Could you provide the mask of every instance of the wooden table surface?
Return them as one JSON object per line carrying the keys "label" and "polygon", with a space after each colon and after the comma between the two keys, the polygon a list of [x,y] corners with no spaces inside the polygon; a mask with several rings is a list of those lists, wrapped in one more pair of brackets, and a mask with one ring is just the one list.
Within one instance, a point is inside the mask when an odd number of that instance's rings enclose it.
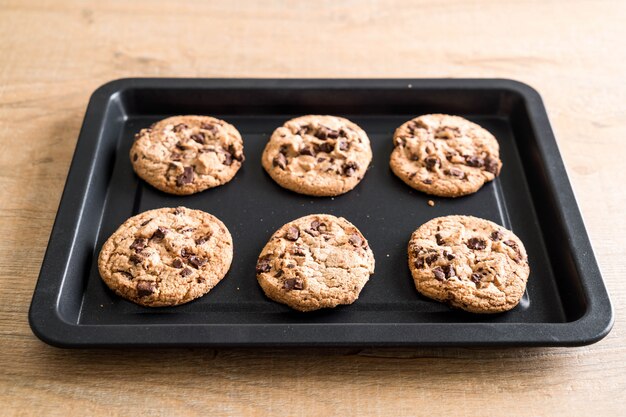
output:
{"label": "wooden table surface", "polygon": [[[0,415],[254,415],[432,415],[623,415],[626,398],[626,281],[626,193],[623,163],[626,150],[626,90],[624,81],[626,57],[626,3],[617,1],[359,1],[285,2],[223,1],[179,3],[174,1],[0,1]],[[608,337],[596,344],[581,348],[332,350],[62,350],[43,344],[32,333],[27,322],[27,312],[90,92],[108,80],[133,76],[228,77],[505,77],[525,81],[542,93],[615,310],[617,322]]]}

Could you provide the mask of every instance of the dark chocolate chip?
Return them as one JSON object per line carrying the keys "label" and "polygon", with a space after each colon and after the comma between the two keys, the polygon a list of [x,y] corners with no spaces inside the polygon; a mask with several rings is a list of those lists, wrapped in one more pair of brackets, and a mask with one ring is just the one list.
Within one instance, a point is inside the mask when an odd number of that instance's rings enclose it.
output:
{"label": "dark chocolate chip", "polygon": [[445,243],[445,241],[442,236],[438,233],[435,236],[437,244],[440,245],[444,245]]}
{"label": "dark chocolate chip", "polygon": [[426,178],[427,179],[422,180],[423,183],[429,185],[433,183],[434,182],[430,179]]}
{"label": "dark chocolate chip", "polygon": [[440,160],[436,157],[432,156],[428,156],[430,157],[425,158],[424,162],[426,167],[429,171],[433,171],[436,166],[440,165]]}
{"label": "dark chocolate chip", "polygon": [[298,246],[295,246],[292,250],[292,254],[298,256],[305,256],[306,254],[303,248]]}
{"label": "dark chocolate chip", "polygon": [[153,239],[163,239],[165,236],[167,232],[167,229],[159,226],[152,236]]}
{"label": "dark chocolate chip", "polygon": [[420,269],[422,269],[424,266],[425,265],[424,258],[420,257],[415,260],[414,263],[415,268]]}
{"label": "dark chocolate chip", "polygon": [[485,159],[485,170],[492,173],[497,176],[499,173],[499,165],[498,160],[489,156]]}
{"label": "dark chocolate chip", "polygon": [[425,263],[430,264],[434,263],[439,257],[440,256],[436,253],[432,253],[434,254],[427,255],[424,259]]}
{"label": "dark chocolate chip", "polygon": [[356,162],[348,161],[342,165],[342,170],[344,175],[349,177],[350,176],[351,176],[358,170],[359,166]]}
{"label": "dark chocolate chip", "polygon": [[443,281],[446,279],[446,275],[442,269],[441,267],[437,267],[432,270],[432,271],[434,275],[437,280]]}
{"label": "dark chocolate chip", "polygon": [[144,297],[149,296],[154,293],[156,289],[156,285],[154,282],[148,281],[140,281],[137,285],[137,293],[138,297]]}
{"label": "dark chocolate chip", "polygon": [[231,166],[233,162],[233,158],[231,154],[229,153],[225,153],[224,156],[224,160],[223,164],[226,166]]}
{"label": "dark chocolate chip", "polygon": [[471,280],[475,283],[479,283],[481,281],[482,277],[481,275],[477,273],[473,273],[471,276]]}
{"label": "dark chocolate chip", "polygon": [[444,255],[448,260],[452,260],[456,258],[456,255],[452,253],[446,252],[444,252]]}
{"label": "dark chocolate chip", "polygon": [[315,156],[315,152],[313,150],[310,146],[304,146],[300,151],[300,155],[302,155]]}
{"label": "dark chocolate chip", "polygon": [[179,215],[183,213],[184,212],[183,208],[178,207],[174,209],[173,214],[175,215]]}
{"label": "dark chocolate chip", "polygon": [[142,223],[141,222],[141,226],[144,226],[147,225],[151,220],[152,222],[152,218],[151,218],[147,220]]}
{"label": "dark chocolate chip", "polygon": [[329,128],[326,134],[327,138],[334,139],[338,138],[340,134],[339,131],[330,129]]}
{"label": "dark chocolate chip", "polygon": [[485,240],[479,238],[473,237],[468,240],[467,244],[468,248],[475,250],[482,250],[486,248],[486,244]]}
{"label": "dark chocolate chip", "polygon": [[183,267],[183,263],[181,259],[180,258],[176,258],[172,263],[172,266],[175,268],[179,269]]}
{"label": "dark chocolate chip", "polygon": [[317,220],[315,220],[311,222],[311,229],[317,231],[321,223]]}
{"label": "dark chocolate chip", "polygon": [[283,286],[284,289],[289,290],[302,290],[303,288],[303,280],[299,278],[292,278],[284,281]]}
{"label": "dark chocolate chip", "polygon": [[203,277],[197,277],[196,280],[197,283],[203,283],[205,282],[205,278]]}
{"label": "dark chocolate chip", "polygon": [[145,248],[146,244],[146,240],[142,238],[138,238],[134,240],[134,242],[130,245],[130,249],[132,249],[138,252]]}
{"label": "dark chocolate chip", "polygon": [[185,124],[183,123],[179,123],[181,124],[178,124],[173,127],[173,131],[175,132],[179,132],[184,129],[186,129],[189,127]]}
{"label": "dark chocolate chip", "polygon": [[133,155],[133,161],[137,161],[138,157],[138,155],[139,154],[135,153]]}
{"label": "dark chocolate chip", "polygon": [[204,144],[205,142],[205,138],[203,133],[201,132],[197,132],[199,133],[193,134],[189,138],[200,144]]}
{"label": "dark chocolate chip", "polygon": [[452,167],[443,171],[447,175],[459,178],[461,178],[461,179],[465,177],[465,173],[460,169]]}
{"label": "dark chocolate chip", "polygon": [[181,141],[177,142],[175,146],[177,146],[175,147],[181,150],[185,150],[185,148]]}
{"label": "dark chocolate chip", "polygon": [[124,271],[117,271],[128,279],[131,280],[133,279],[133,275],[128,272]]}
{"label": "dark chocolate chip", "polygon": [[482,167],[484,164],[484,160],[481,158],[477,156],[473,155],[470,155],[465,157],[466,163],[468,166],[473,167]]}
{"label": "dark chocolate chip", "polygon": [[131,262],[134,264],[139,264],[142,262],[143,258],[137,255],[133,254],[131,254],[129,258],[130,262]]}
{"label": "dark chocolate chip", "polygon": [[195,256],[190,256],[188,260],[190,264],[196,268],[197,269],[201,267],[207,263],[208,262],[207,259],[202,258]]}
{"label": "dark chocolate chip", "polygon": [[287,162],[285,155],[286,154],[280,153],[273,159],[273,166],[278,167],[284,170],[286,168]]}
{"label": "dark chocolate chip", "polygon": [[362,238],[357,234],[352,234],[349,238],[349,242],[353,245],[357,247],[361,246],[363,242]]}
{"label": "dark chocolate chip", "polygon": [[314,149],[316,153],[322,152],[331,154],[330,153],[332,152],[334,148],[332,144],[327,142],[320,144],[316,144],[314,145]]}
{"label": "dark chocolate chip", "polygon": [[195,228],[187,227],[188,228],[184,228],[180,230],[180,233],[187,233],[192,232],[196,230]]}
{"label": "dark chocolate chip", "polygon": [[186,277],[192,274],[192,270],[189,268],[184,268],[180,273],[180,274],[182,277]]}
{"label": "dark chocolate chip", "polygon": [[185,167],[184,170],[183,174],[181,174],[176,178],[176,182],[177,186],[182,186],[186,184],[190,184],[193,183],[194,179],[194,172],[192,167]]}
{"label": "dark chocolate chip", "polygon": [[[173,161],[180,161],[182,158],[182,154],[181,154],[177,152],[172,152],[170,156],[170,159]],[[176,165],[171,164],[174,166]]]}
{"label": "dark chocolate chip", "polygon": [[243,154],[238,152],[237,151],[234,146],[234,145],[230,144],[228,148],[228,153],[233,157],[231,158],[239,162],[243,162],[245,158]]}
{"label": "dark chocolate chip", "polygon": [[213,134],[217,133],[218,129],[217,126],[214,125],[209,123],[203,122],[202,122],[200,126],[203,129],[211,131]]}
{"label": "dark chocolate chip", "polygon": [[444,265],[443,267],[442,265],[442,270],[445,274],[446,278],[450,278],[454,276],[455,274],[455,270],[453,266],[451,265]]}
{"label": "dark chocolate chip", "polygon": [[195,240],[196,245],[201,245],[210,239],[211,235],[210,233],[209,235],[200,237]]}
{"label": "dark chocolate chip", "polygon": [[299,237],[299,230],[298,228],[294,226],[290,226],[287,230],[285,237],[288,240],[292,241],[296,241]]}
{"label": "dark chocolate chip", "polygon": [[498,241],[502,239],[503,237],[503,235],[501,231],[497,230],[494,230],[490,235],[491,240],[496,241]]}
{"label": "dark chocolate chip", "polygon": [[270,260],[269,257],[263,257],[258,260],[256,267],[256,272],[257,274],[267,272],[271,270]]}

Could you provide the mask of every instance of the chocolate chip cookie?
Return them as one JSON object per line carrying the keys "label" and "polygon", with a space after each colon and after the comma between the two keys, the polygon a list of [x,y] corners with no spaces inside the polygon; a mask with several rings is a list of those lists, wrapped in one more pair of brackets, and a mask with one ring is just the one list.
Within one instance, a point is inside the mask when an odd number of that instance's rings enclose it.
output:
{"label": "chocolate chip cookie", "polygon": [[244,159],[242,138],[235,127],[221,120],[207,116],[175,116],[160,121],[138,133],[130,152],[131,162],[137,175],[156,188],[167,193],[182,195],[192,194],[227,183],[233,178],[242,165]]}
{"label": "chocolate chip cookie", "polygon": [[281,186],[298,193],[315,196],[336,196],[352,190],[362,179],[372,159],[372,153],[369,139],[366,134],[359,126],[344,118],[333,116],[307,115],[290,120],[274,131],[262,155],[262,165],[271,177]]}
{"label": "chocolate chip cookie", "polygon": [[325,308],[331,308],[341,304],[350,304],[354,302],[374,271],[375,263],[373,254],[366,239],[357,228],[345,219],[325,214],[316,214],[299,218],[283,226],[273,235],[260,254],[256,268],[258,282],[268,297],[299,311],[309,311]]}
{"label": "chocolate chip cookie", "polygon": [[431,114],[418,117],[407,122],[396,129],[393,139],[395,147],[391,155],[390,164],[392,171],[407,184],[413,188],[429,194],[445,197],[458,197],[476,192],[487,182],[492,181],[500,172],[502,164],[499,158],[499,144],[493,135],[478,125],[460,117],[441,114]]}
{"label": "chocolate chip cookie", "polygon": [[470,216],[447,216],[433,219],[419,227],[412,235],[408,247],[409,267],[418,291],[428,297],[474,313],[495,313],[510,310],[518,304],[524,293],[530,270],[525,249],[519,238],[512,232],[490,221]]}
{"label": "chocolate chip cookie", "polygon": [[99,255],[98,266],[101,277],[108,286],[119,295],[138,304],[151,307],[172,306],[188,302],[205,294],[223,279],[230,267],[233,255],[233,245],[231,236],[225,225],[217,218],[203,211],[179,207],[177,208],[164,208],[147,211],[130,218],[105,242]]}

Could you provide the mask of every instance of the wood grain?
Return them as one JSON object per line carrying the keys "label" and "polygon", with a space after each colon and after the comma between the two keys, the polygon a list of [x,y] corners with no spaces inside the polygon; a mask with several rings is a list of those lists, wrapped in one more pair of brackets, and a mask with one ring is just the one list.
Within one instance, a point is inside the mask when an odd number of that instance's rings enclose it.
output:
{"label": "wood grain", "polygon": [[[622,415],[626,396],[626,337],[624,326],[626,291],[623,274],[626,267],[626,188],[623,184],[626,142],[626,89],[623,81],[626,59],[626,3],[617,1],[356,1],[339,0],[314,2],[196,1],[4,1],[0,1],[0,374],[0,414],[7,415],[278,415],[365,415],[388,416],[447,414],[452,415]],[[595,346],[568,349],[277,350],[61,350],[47,346],[33,336],[27,322],[27,312],[89,95],[101,84],[112,79],[131,76],[225,77],[503,77],[524,80],[542,93],[616,311],[616,324],[610,335]]]}

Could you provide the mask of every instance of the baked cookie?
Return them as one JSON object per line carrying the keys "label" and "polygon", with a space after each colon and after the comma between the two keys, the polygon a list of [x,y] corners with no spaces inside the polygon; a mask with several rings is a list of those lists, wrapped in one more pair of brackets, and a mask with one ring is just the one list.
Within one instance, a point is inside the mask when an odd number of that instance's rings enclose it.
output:
{"label": "baked cookie", "polygon": [[372,153],[369,139],[366,134],[359,126],[344,118],[332,116],[308,115],[289,120],[282,126],[275,130],[266,146],[262,156],[262,165],[271,177],[281,186],[298,193],[315,196],[336,196],[350,191],[361,181],[372,159]]}
{"label": "baked cookie", "polygon": [[230,267],[233,255],[233,245],[231,236],[225,225],[217,218],[203,211],[180,207],[176,208],[163,208],[147,211],[130,218],[106,241],[101,250],[98,261],[98,266],[101,277],[108,286],[119,295],[138,304],[151,307],[176,305],[188,302],[207,293],[224,277]]}
{"label": "baked cookie", "polygon": [[365,238],[357,228],[345,219],[325,214],[316,214],[303,217],[288,223],[275,232],[260,254],[256,268],[258,282],[268,297],[299,311],[310,311],[354,302],[374,271],[375,263],[373,254]]}
{"label": "baked cookie", "polygon": [[523,296],[530,271],[526,251],[520,239],[510,231],[490,221],[470,216],[446,216],[433,219],[419,227],[412,235],[408,247],[409,267],[418,291],[428,297],[474,313],[494,313],[506,311],[515,307]]}
{"label": "baked cookie", "polygon": [[461,117],[438,114],[431,114],[418,117],[407,122],[396,129],[393,139],[395,147],[391,155],[390,166],[393,172],[408,185],[415,189],[430,194],[445,197],[457,197],[473,193],[480,189],[485,182],[492,181],[500,172],[502,164],[499,158],[499,145],[495,137],[482,127]]}
{"label": "baked cookie", "polygon": [[139,132],[130,152],[131,162],[137,175],[156,188],[167,193],[182,195],[188,195],[224,184],[231,180],[240,168],[244,160],[242,139],[235,127],[221,120],[207,116],[176,116],[162,120]]}

